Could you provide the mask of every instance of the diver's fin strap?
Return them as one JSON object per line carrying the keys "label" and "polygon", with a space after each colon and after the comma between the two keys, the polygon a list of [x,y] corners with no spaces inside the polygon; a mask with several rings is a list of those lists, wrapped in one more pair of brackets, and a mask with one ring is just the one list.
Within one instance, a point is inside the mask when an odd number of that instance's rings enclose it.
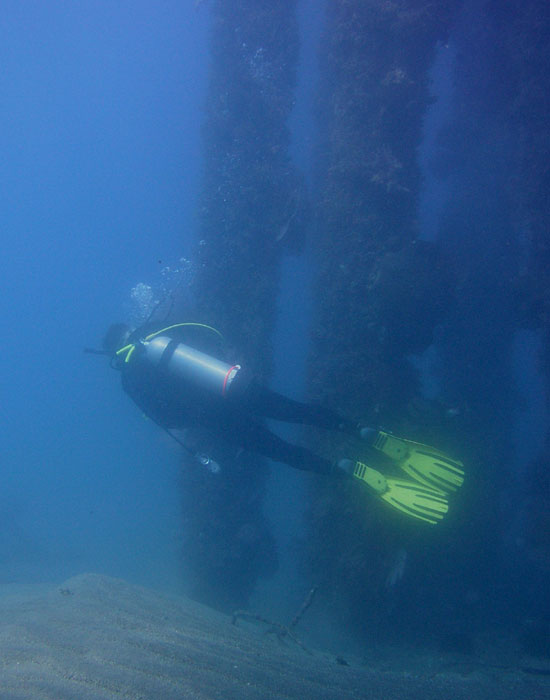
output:
{"label": "diver's fin strap", "polygon": [[383,474],[361,462],[357,461],[353,471],[353,476],[363,481],[375,491],[379,495],[383,494],[388,488],[387,481]]}
{"label": "diver's fin strap", "polygon": [[426,486],[446,492],[456,491],[464,482],[464,472],[462,462],[452,459],[436,448],[394,436],[383,431],[379,431],[372,446],[382,452],[397,463],[399,467],[415,480]]}

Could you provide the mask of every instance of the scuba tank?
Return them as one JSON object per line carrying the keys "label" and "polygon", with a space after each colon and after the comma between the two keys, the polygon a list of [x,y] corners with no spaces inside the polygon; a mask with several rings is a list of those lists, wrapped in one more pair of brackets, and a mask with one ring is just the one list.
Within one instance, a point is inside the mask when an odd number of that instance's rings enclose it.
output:
{"label": "scuba tank", "polygon": [[207,391],[222,396],[226,396],[234,379],[241,367],[240,365],[231,365],[166,336],[156,335],[149,340],[145,339],[140,342],[141,349],[147,359],[155,366],[164,370],[168,373]]}

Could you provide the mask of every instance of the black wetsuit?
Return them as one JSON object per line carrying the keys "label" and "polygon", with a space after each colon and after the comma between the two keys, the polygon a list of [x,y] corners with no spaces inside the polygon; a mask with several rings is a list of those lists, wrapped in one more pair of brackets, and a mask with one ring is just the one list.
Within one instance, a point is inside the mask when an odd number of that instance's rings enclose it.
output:
{"label": "black wetsuit", "polygon": [[[290,444],[269,430],[263,423],[264,418],[356,434],[358,425],[329,409],[295,401],[273,391],[262,385],[244,369],[238,371],[226,396],[215,395],[193,386],[163,369],[152,365],[140,350],[139,345],[128,363],[122,364],[122,380],[123,388],[145,414],[166,429],[174,429],[200,427],[208,430],[229,444],[299,469],[321,473],[330,473],[334,471],[334,464],[302,447]],[[172,333],[162,333],[169,336],[173,337]],[[130,339],[133,343],[139,336]]]}

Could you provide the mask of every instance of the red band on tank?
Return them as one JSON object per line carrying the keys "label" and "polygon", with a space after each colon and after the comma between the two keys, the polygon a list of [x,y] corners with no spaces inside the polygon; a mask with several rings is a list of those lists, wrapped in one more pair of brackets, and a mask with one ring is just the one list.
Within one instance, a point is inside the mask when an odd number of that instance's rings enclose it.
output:
{"label": "red band on tank", "polygon": [[240,369],[240,365],[233,365],[227,372],[225,376],[223,384],[222,395],[225,396],[227,388],[228,388],[228,382],[230,385],[230,378],[232,378],[232,373],[237,371]]}

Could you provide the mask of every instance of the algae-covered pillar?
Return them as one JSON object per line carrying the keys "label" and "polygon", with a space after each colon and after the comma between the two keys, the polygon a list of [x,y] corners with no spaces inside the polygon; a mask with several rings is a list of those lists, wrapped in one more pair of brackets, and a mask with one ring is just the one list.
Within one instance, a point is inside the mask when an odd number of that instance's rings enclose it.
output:
{"label": "algae-covered pillar", "polygon": [[[487,4],[484,25],[492,28],[492,60],[487,70],[494,84],[489,95],[486,82],[480,86],[480,101],[488,102],[500,119],[506,122],[507,132],[495,132],[513,156],[512,167],[504,169],[506,191],[509,197],[510,225],[516,236],[516,277],[507,276],[506,285],[517,307],[517,324],[538,350],[534,369],[537,374],[538,390],[546,394],[546,412],[550,411],[550,213],[548,205],[550,198],[550,131],[548,121],[550,106],[550,16],[547,3],[542,0],[514,0],[504,5],[495,1]],[[550,547],[550,426],[546,417],[537,414],[528,417],[532,436],[530,444],[537,452],[526,465],[511,464],[508,455],[505,474],[500,474],[501,488],[513,489],[513,498],[508,499],[515,511],[512,517],[507,513],[506,531],[507,561],[512,562],[513,596],[523,591],[523,617],[532,619],[532,638],[540,633],[540,650],[547,644],[550,603],[546,594],[548,582],[548,555]],[[513,406],[515,416],[526,410],[525,399],[529,390],[528,380],[522,375],[517,379],[519,399]],[[523,446],[528,441],[523,429],[516,438]],[[538,425],[540,433],[532,429]]]}
{"label": "algae-covered pillar", "polygon": [[[287,120],[292,107],[298,49],[298,35],[294,0],[217,0],[212,6],[209,85],[203,125],[204,173],[199,205],[194,293],[197,319],[222,331],[230,349],[230,360],[241,362],[268,382],[272,364],[271,339],[275,315],[281,257],[291,241],[300,200],[298,178],[290,162]],[[190,573],[192,595],[211,604],[229,608],[244,604],[259,575],[272,571],[275,566],[274,546],[262,513],[263,492],[266,472],[261,460],[227,450],[223,453],[221,475],[190,468],[184,472],[185,553]]]}
{"label": "algae-covered pillar", "polygon": [[[467,466],[467,476],[456,517],[461,519],[448,566],[445,596],[460,601],[464,590],[478,585],[476,599],[464,603],[460,618],[463,627],[494,626],[495,616],[521,619],[543,620],[549,614],[546,602],[550,491],[548,478],[549,434],[545,448],[531,464],[525,462],[542,447],[545,436],[535,429],[545,422],[531,396],[549,379],[550,243],[548,156],[550,145],[547,115],[550,108],[548,62],[550,58],[550,18],[543,0],[513,0],[507,3],[492,1],[466,4],[451,38],[454,53],[452,118],[439,142],[438,175],[446,181],[449,195],[441,217],[439,236],[449,258],[458,261],[455,307],[438,336],[441,387],[462,413],[455,421],[461,426],[460,454]],[[441,591],[433,562],[424,568],[424,575]],[[448,602],[431,595],[431,611],[443,611]],[[533,358],[538,346],[540,358]]]}
{"label": "algae-covered pillar", "polygon": [[[309,395],[369,425],[383,425],[398,432],[402,428],[407,405],[417,390],[417,378],[406,356],[424,350],[431,342],[433,330],[449,301],[446,276],[435,246],[418,240],[417,209],[421,182],[416,153],[422,138],[422,121],[430,101],[428,71],[434,59],[437,42],[447,35],[451,19],[452,2],[329,0],[320,56],[321,81],[319,99],[321,135],[318,160],[317,223],[311,240],[317,268],[309,382]],[[311,507],[310,570],[328,597],[333,596],[340,618],[362,628],[372,616],[380,578],[388,573],[381,563],[391,550],[384,540],[398,541],[377,504],[367,511],[364,500],[342,483],[340,490],[318,481]],[[328,455],[337,458],[358,445],[345,445],[332,439],[325,446]]]}

